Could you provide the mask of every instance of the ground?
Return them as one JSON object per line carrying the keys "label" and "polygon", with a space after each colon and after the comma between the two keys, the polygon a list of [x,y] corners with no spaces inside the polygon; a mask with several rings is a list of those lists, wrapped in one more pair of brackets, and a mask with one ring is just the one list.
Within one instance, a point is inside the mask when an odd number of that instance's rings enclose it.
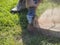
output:
{"label": "ground", "polygon": [[[17,1],[18,0],[7,0],[9,1],[5,0],[0,0],[0,45],[60,45],[60,39],[53,37],[46,36],[39,33],[31,34],[27,31],[26,26],[27,28],[27,20],[26,19],[27,9],[23,10],[19,13],[14,14],[10,13],[10,10],[16,5]],[[38,7],[36,12],[37,16],[40,16],[41,13],[45,11],[44,10],[48,9],[46,8],[51,8],[59,6],[60,2],[59,4],[59,0],[52,0],[54,1],[50,0],[51,1],[47,0],[43,0]],[[53,4],[53,5],[52,6],[52,4]]]}

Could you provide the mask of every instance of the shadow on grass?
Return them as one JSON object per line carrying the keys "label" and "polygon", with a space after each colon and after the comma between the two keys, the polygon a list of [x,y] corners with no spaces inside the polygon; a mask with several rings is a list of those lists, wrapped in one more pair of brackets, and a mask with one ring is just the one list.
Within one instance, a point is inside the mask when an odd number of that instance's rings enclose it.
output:
{"label": "shadow on grass", "polygon": [[58,45],[60,41],[59,40],[59,39],[52,37],[48,37],[50,36],[43,35],[39,32],[37,30],[34,34],[30,34],[27,30],[27,23],[28,25],[26,17],[27,12],[26,8],[25,10],[22,10],[18,15],[20,23],[20,25],[22,29],[22,37],[23,45],[55,45],[57,43]]}

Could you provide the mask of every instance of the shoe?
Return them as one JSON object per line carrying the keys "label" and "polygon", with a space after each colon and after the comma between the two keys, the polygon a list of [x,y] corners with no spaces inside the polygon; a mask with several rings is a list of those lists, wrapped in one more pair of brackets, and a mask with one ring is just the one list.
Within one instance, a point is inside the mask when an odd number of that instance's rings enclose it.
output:
{"label": "shoe", "polygon": [[10,11],[13,12],[18,12],[22,9],[26,8],[25,5],[25,0],[19,0],[19,2],[16,7],[15,7]]}

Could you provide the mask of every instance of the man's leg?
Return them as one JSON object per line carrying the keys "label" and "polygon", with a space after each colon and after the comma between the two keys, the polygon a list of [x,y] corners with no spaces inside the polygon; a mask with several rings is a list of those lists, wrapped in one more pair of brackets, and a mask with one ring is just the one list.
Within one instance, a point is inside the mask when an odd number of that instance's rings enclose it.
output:
{"label": "man's leg", "polygon": [[33,24],[33,22],[35,15],[35,7],[32,7],[28,8],[27,21],[28,19],[28,28],[27,28],[31,33],[34,29]]}
{"label": "man's leg", "polygon": [[[32,32],[32,31],[35,32],[32,30],[35,30],[33,25],[33,21],[36,14],[35,10],[36,12],[36,8],[39,1],[37,0],[33,0],[34,5],[31,4],[32,6],[28,8],[27,21],[28,19],[28,30]],[[36,6],[34,6],[35,4]]]}
{"label": "man's leg", "polygon": [[25,0],[19,0],[18,5],[17,3],[16,7],[15,7],[10,11],[13,12],[18,12],[22,9],[26,8],[25,4]]}

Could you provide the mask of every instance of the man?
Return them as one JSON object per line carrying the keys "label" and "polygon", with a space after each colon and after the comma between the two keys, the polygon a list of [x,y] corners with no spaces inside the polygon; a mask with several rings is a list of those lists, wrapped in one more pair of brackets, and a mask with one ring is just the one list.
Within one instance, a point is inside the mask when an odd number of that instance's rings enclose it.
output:
{"label": "man", "polygon": [[11,10],[11,12],[21,11],[19,10],[26,8],[28,9],[27,17],[28,23],[28,30],[31,31],[33,30],[33,25],[32,25],[35,15],[35,10],[40,0],[19,0],[19,1],[16,7]]}

